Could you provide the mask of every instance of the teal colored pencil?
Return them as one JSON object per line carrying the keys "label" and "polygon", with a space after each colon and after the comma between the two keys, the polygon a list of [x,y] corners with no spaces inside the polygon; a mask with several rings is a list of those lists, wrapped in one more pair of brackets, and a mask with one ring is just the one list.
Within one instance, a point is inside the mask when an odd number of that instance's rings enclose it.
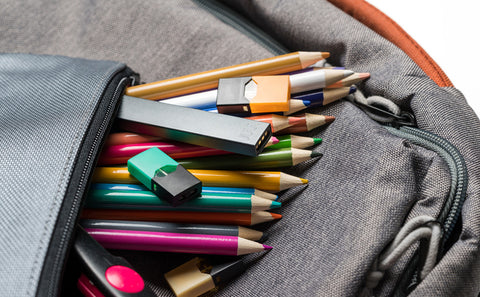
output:
{"label": "teal colored pencil", "polygon": [[[239,194],[250,195],[254,195],[263,198],[271,200],[278,200],[278,195],[263,191],[253,188],[246,188],[224,187],[202,187],[202,195],[213,196],[229,196]],[[135,191],[133,190],[149,191],[149,189],[142,185],[128,184],[99,183],[93,183],[91,187],[94,190],[128,190]]]}
{"label": "teal colored pencil", "polygon": [[186,202],[179,206],[175,207],[171,206],[168,202],[158,197],[151,191],[137,191],[127,190],[123,191],[101,190],[91,190],[87,198],[86,204],[86,208],[114,209],[130,209],[174,211],[187,211],[230,212],[250,213],[262,210],[274,209],[280,207],[282,203],[251,195],[211,196],[204,195]]}

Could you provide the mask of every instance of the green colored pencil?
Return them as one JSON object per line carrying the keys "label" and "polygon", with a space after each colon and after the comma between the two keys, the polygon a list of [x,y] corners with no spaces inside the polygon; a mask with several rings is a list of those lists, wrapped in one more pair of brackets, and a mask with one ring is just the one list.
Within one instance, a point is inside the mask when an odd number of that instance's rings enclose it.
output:
{"label": "green colored pencil", "polygon": [[187,169],[226,169],[230,170],[245,169],[251,170],[256,169],[262,170],[261,169],[285,167],[293,166],[316,157],[322,157],[321,153],[305,150],[293,148],[282,148],[284,149],[266,150],[257,156],[253,157],[241,155],[224,155],[185,159],[177,160],[177,162]]}
{"label": "green colored pencil", "polygon": [[278,138],[279,142],[264,149],[272,150],[271,149],[289,148],[293,148],[302,149],[307,148],[313,146],[322,142],[322,138],[316,138],[294,135],[278,135],[280,136],[275,136]]}
{"label": "green colored pencil", "polygon": [[231,212],[250,213],[262,210],[267,210],[281,207],[280,202],[270,200],[253,195],[242,194],[226,196],[204,195],[186,202],[179,206],[175,207],[171,206],[167,201],[160,198],[150,191],[111,190],[90,190],[85,204],[87,208],[114,209],[128,209],[176,211],[188,211]]}

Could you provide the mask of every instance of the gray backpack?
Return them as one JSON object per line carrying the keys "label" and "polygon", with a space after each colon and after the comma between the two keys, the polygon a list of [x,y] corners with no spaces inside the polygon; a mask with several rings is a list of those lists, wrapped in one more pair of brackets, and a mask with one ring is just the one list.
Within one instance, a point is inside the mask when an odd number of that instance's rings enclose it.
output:
{"label": "gray backpack", "polygon": [[[99,152],[112,125],[125,88],[130,84],[142,81],[149,82],[260,59],[298,50],[331,52],[328,63],[371,74],[369,79],[357,85],[358,91],[348,98],[308,112],[332,115],[337,118],[332,124],[305,134],[323,138],[323,142],[317,149],[324,154],[323,159],[290,168],[285,172],[309,179],[309,186],[291,189],[281,193],[283,220],[259,227],[269,233],[268,244],[276,247],[269,254],[249,256],[253,262],[246,271],[217,291],[219,296],[476,296],[480,290],[479,242],[480,238],[479,121],[459,90],[454,88],[446,76],[421,48],[383,15],[364,2],[311,0],[307,1],[148,1],[128,2],[32,1],[2,2],[0,73],[0,143],[1,151],[0,222],[0,296],[72,296],[79,267],[70,254],[74,232]],[[173,296],[162,274],[189,259],[186,255],[160,253],[114,251],[131,262],[158,296]]]}

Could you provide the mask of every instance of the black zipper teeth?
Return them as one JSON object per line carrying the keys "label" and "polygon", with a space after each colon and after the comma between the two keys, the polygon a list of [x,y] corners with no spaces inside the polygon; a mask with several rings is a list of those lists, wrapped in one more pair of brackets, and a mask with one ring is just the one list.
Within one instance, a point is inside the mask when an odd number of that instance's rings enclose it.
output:
{"label": "black zipper teeth", "polygon": [[[109,117],[103,117],[103,119],[92,142],[91,143],[89,152],[85,160],[81,176],[79,180],[77,190],[74,197],[72,201],[72,206],[67,217],[67,221],[65,231],[67,231],[62,234],[61,247],[57,250],[61,251],[63,250],[65,242],[63,239],[67,233],[71,232],[72,227],[70,226],[76,217],[74,213],[77,208],[76,206],[82,199],[83,194],[85,185],[86,175],[86,171],[90,164],[95,151],[97,146],[98,141],[101,135],[103,136],[104,126],[111,121]],[[122,84],[127,78],[122,78],[119,82],[107,106],[105,114],[110,114],[112,108],[117,102],[115,99],[118,93],[119,89]],[[52,271],[57,271],[60,264],[59,257],[60,251],[55,258],[55,263]],[[55,290],[55,286],[51,284],[48,295],[52,297]],[[117,74],[114,72],[109,80]]]}
{"label": "black zipper teeth", "polygon": [[[439,136],[426,131],[415,128],[407,127],[401,127],[400,130],[404,133],[412,135],[432,144],[430,148],[431,149],[435,150],[435,146],[445,152],[445,154],[441,154],[442,157],[450,157],[452,166],[450,166],[448,160],[446,160],[447,164],[451,172],[453,193],[445,203],[444,207],[438,218],[438,219],[443,225],[444,235],[442,241],[445,243],[450,236],[461,213],[461,210],[465,199],[468,177],[465,162],[458,149],[446,140]],[[397,134],[393,128],[389,130]]]}
{"label": "black zipper teeth", "polygon": [[275,40],[269,35],[245,18],[228,7],[214,0],[192,0],[205,10],[209,12],[220,20],[241,32],[274,54],[279,55],[290,52],[287,48]]}

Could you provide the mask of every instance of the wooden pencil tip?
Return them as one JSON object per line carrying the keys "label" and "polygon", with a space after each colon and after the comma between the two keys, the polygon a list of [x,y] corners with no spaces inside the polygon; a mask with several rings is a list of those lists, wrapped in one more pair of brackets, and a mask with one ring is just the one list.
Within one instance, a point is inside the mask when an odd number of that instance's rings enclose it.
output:
{"label": "wooden pencil tip", "polygon": [[331,54],[327,52],[313,52],[299,51],[298,53],[302,68],[305,68],[313,64],[322,59],[328,58]]}
{"label": "wooden pencil tip", "polygon": [[311,153],[311,157],[314,158],[319,157],[323,157],[323,154],[319,152],[313,151]]}
{"label": "wooden pencil tip", "polygon": [[301,180],[303,184],[307,184],[308,183],[308,179],[300,178],[300,180]]}

